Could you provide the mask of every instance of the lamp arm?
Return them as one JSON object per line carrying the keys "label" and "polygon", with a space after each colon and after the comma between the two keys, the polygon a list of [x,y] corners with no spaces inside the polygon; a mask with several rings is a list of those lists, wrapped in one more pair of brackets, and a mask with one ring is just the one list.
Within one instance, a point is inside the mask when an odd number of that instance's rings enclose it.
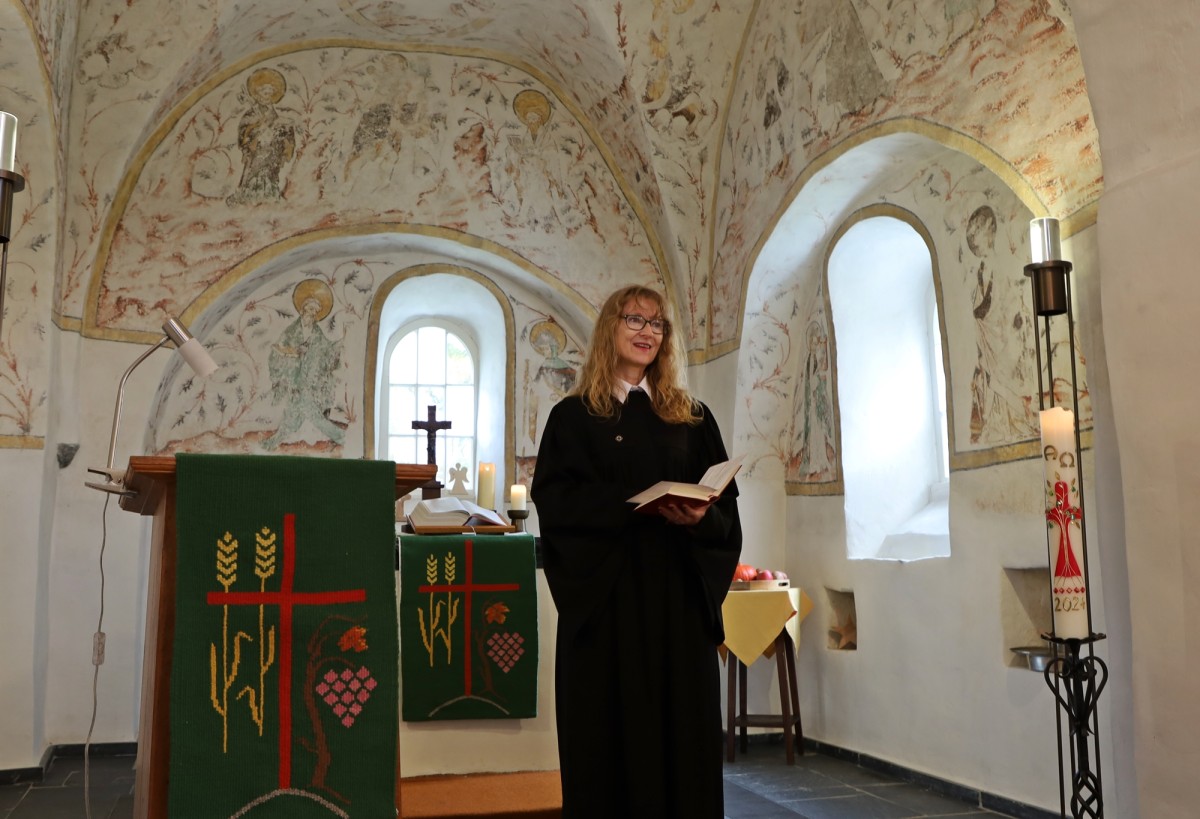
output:
{"label": "lamp arm", "polygon": [[7,281],[8,242],[4,241],[0,246],[0,329],[2,329],[3,324],[5,295],[7,287]]}
{"label": "lamp arm", "polygon": [[147,357],[170,341],[169,337],[165,335],[154,346],[147,349],[128,367],[121,379],[117,390],[113,422],[110,437],[110,443],[108,452],[107,467],[110,472],[114,466],[115,451],[117,436],[123,401],[123,393],[127,380],[131,374]]}

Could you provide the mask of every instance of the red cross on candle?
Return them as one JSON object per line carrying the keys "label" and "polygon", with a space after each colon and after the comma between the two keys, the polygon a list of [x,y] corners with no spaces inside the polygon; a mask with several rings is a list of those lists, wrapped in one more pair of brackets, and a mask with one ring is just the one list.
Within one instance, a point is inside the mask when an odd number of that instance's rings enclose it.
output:
{"label": "red cross on candle", "polygon": [[1082,509],[1071,504],[1068,485],[1061,480],[1054,483],[1055,505],[1046,512],[1046,519],[1059,525],[1059,547],[1054,574],[1055,578],[1080,578],[1080,588],[1072,591],[1077,593],[1082,591],[1082,573],[1073,551],[1070,535],[1070,523],[1082,521]]}
{"label": "red cross on candle", "polygon": [[520,589],[520,585],[516,583],[496,584],[473,584],[473,541],[469,539],[465,541],[465,583],[459,584],[424,585],[418,587],[419,593],[444,592],[463,592],[465,599],[464,654],[464,694],[470,697],[472,688],[471,677],[471,663],[472,601],[474,593],[488,591],[512,591]]}
{"label": "red cross on candle", "polygon": [[366,589],[358,589],[316,592],[298,592],[294,591],[295,561],[295,514],[289,513],[284,515],[284,553],[281,585],[278,591],[256,592],[208,592],[207,600],[208,605],[278,605],[280,610],[279,703],[279,789],[291,788],[291,700],[293,608],[299,605],[328,605],[366,601]]}

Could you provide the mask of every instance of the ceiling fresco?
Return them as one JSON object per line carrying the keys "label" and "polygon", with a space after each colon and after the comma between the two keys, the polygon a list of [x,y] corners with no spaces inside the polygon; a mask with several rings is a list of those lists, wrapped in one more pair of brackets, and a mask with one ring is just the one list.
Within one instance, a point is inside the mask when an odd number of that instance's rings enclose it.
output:
{"label": "ceiling fresco", "polygon": [[[688,320],[690,346],[701,349],[736,338],[741,290],[764,224],[776,212],[811,160],[866,127],[900,117],[937,123],[998,156],[1028,182],[1046,209],[1070,214],[1094,199],[1100,187],[1098,152],[1067,8],[1061,3],[1035,7],[1001,0],[987,4],[917,0],[891,4],[842,0],[775,4],[674,0],[639,3],[442,2],[396,3],[315,0],[302,4],[206,2],[183,5],[151,0],[89,4],[81,13],[77,83],[85,92],[72,119],[72,165],[88,186],[73,197],[78,205],[61,306],[64,315],[83,316],[90,265],[113,223],[102,202],[136,170],[138,144],[129,142],[130,125],[139,123],[143,141],[152,139],[171,115],[232,74],[277,54],[329,44],[478,56],[516,68],[538,83],[589,133],[633,213],[645,224],[654,258]],[[43,18],[62,14],[30,4]]]}
{"label": "ceiling fresco", "polygon": [[[483,59],[338,48],[292,52],[231,77],[181,114],[141,168],[123,206],[93,304],[96,328],[139,330],[151,329],[158,309],[179,313],[245,258],[247,249],[260,249],[319,230],[376,225],[379,232],[438,230],[517,249],[520,256],[582,294],[593,305],[615,286],[613,274],[655,282],[656,272],[646,235],[590,138],[547,91],[519,70]],[[144,295],[144,280],[159,277],[152,301]],[[594,271],[575,280],[566,262]],[[570,257],[561,250],[570,241]]]}
{"label": "ceiling fresco", "polygon": [[854,144],[854,136],[901,122],[898,128],[936,131],[945,143],[991,165],[1006,166],[1031,192],[1030,209],[1063,218],[1098,198],[1102,186],[1098,140],[1086,95],[1078,52],[1065,6],[1037,5],[1001,0],[990,3],[943,2],[852,3],[847,0],[823,0],[792,8],[785,4],[762,6],[741,67],[725,138],[714,255],[711,341],[716,345],[737,339],[740,298],[757,247],[765,238],[760,226],[771,223],[810,164]]}
{"label": "ceiling fresco", "polygon": [[[92,0],[86,3],[8,0],[3,38],[20,37],[32,60],[25,105],[38,112],[21,127],[58,134],[22,145],[56,145],[50,156],[22,159],[32,165],[51,162],[36,205],[52,221],[38,263],[53,322],[88,336],[136,340],[154,336],[163,311],[197,311],[275,256],[310,241],[341,237],[346,251],[374,231],[457,241],[464,254],[491,253],[551,286],[550,299],[593,310],[613,282],[635,280],[664,286],[675,300],[693,362],[734,351],[741,340],[751,271],[791,203],[823,168],[864,142],[895,133],[918,133],[989,168],[1036,215],[1073,216],[1095,204],[1103,187],[1099,148],[1069,10],[1064,0],[1032,4],[1018,0],[813,0],[767,3],[750,0],[590,0],[549,4],[536,0],[236,2],[232,0]],[[30,321],[9,349],[36,347],[39,332]],[[34,374],[19,389],[41,395],[47,382]],[[37,372],[28,352],[12,367]]]}

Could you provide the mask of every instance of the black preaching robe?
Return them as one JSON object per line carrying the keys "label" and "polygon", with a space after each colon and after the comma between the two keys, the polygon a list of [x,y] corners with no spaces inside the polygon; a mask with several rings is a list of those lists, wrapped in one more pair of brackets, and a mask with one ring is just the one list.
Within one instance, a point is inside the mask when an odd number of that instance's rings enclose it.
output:
{"label": "black preaching robe", "polygon": [[721,608],[740,554],[741,534],[733,482],[693,530],[667,523],[661,516],[636,513],[626,499],[661,480],[697,482],[709,466],[728,459],[717,425],[706,406],[699,425],[667,424],[653,413],[646,395],[634,393],[618,415],[608,420],[591,415],[579,396],[567,397],[552,409],[543,434],[530,493],[538,511],[546,577],[558,612],[555,679],[556,707],[564,818],[722,819],[722,741],[718,647],[724,638]]}

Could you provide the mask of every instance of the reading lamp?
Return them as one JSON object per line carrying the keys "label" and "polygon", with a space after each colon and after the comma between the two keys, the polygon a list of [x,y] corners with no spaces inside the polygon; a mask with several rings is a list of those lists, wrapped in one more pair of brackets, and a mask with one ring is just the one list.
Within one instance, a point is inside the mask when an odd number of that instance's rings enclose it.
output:
{"label": "reading lamp", "polygon": [[178,319],[170,316],[162,327],[165,335],[152,347],[143,352],[126,370],[119,383],[116,400],[106,467],[89,467],[87,471],[105,476],[105,482],[86,482],[86,486],[107,492],[124,495],[134,494],[124,486],[124,471],[114,469],[114,458],[125,385],[132,372],[151,354],[169,342],[174,343],[183,358],[196,373],[202,377],[208,376],[218,368],[203,346],[188,331]]}
{"label": "reading lamp", "polygon": [[0,330],[3,324],[5,295],[7,287],[6,281],[8,248],[11,230],[13,194],[24,189],[26,179],[15,170],[16,141],[18,120],[14,115],[0,111]]}

